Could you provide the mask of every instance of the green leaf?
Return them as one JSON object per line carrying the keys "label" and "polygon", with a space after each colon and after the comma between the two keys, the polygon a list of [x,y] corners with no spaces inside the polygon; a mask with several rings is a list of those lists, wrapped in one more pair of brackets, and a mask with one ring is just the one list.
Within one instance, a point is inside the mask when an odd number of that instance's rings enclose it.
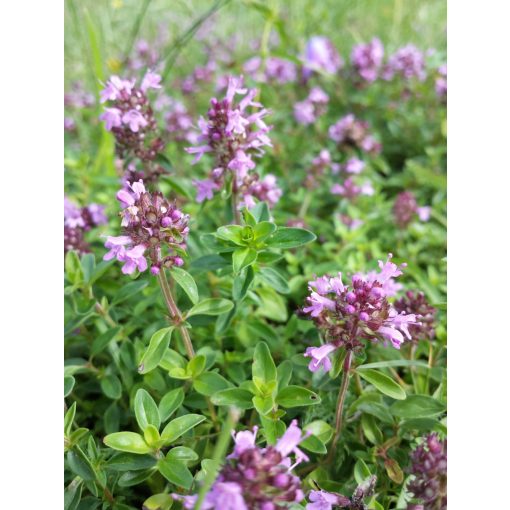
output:
{"label": "green leaf", "polygon": [[321,440],[322,443],[327,443],[331,438],[333,434],[333,428],[326,422],[322,420],[316,420],[309,423],[304,427],[305,432],[309,432]]}
{"label": "green leaf", "polygon": [[150,394],[145,389],[139,388],[135,396],[134,403],[134,409],[137,422],[142,431],[145,431],[148,425],[153,425],[157,430],[160,427],[161,421],[157,405],[156,404]]}
{"label": "green leaf", "polygon": [[[118,481],[118,485],[121,487],[130,487],[136,485],[138,485],[146,480],[155,472],[152,468],[148,470],[132,471],[128,471],[122,474]],[[131,507],[124,508],[120,507],[120,505],[116,503],[116,509],[123,510],[131,510]]]}
{"label": "green leaf", "polygon": [[202,355],[196,355],[187,363],[186,372],[192,376],[193,378],[198,376],[204,371],[206,363],[206,358]]}
{"label": "green leaf", "polygon": [[300,442],[299,446],[311,452],[319,454],[323,454],[327,453],[327,449],[325,445],[319,438],[314,435],[310,435]]}
{"label": "green leaf", "polygon": [[114,375],[110,375],[103,378],[100,382],[101,388],[104,394],[111,399],[115,400],[120,398],[122,395],[122,385],[118,377]]}
{"label": "green leaf", "polygon": [[366,464],[362,459],[358,459],[355,464],[354,469],[354,476],[357,483],[360,484],[369,477],[371,476],[371,472],[367,465]]}
{"label": "green leaf", "polygon": [[147,455],[138,455],[130,453],[120,453],[113,456],[107,463],[107,468],[116,471],[130,471],[143,470],[151,468],[156,465],[156,460],[153,456]]}
{"label": "green leaf", "polygon": [[151,452],[153,450],[147,444],[144,439],[140,434],[132,432],[119,432],[107,435],[104,439],[104,443],[109,447],[115,450],[138,454],[143,454]]}
{"label": "green leaf", "polygon": [[315,393],[305,388],[299,386],[291,385],[282,388],[278,393],[276,399],[276,403],[282,407],[289,408],[312,405],[320,403],[321,401],[320,397]]}
{"label": "green leaf", "polygon": [[158,470],[167,480],[176,485],[189,490],[193,482],[193,476],[185,464],[176,460],[165,458],[158,461]]}
{"label": "green leaf", "polygon": [[270,382],[277,381],[277,371],[268,346],[265,342],[259,342],[255,347],[252,366],[252,376],[255,383],[258,387],[258,382],[265,384]]}
{"label": "green leaf", "polygon": [[76,403],[75,401],[67,411],[64,418],[64,435],[69,437],[76,412]]}
{"label": "green leaf", "polygon": [[316,239],[316,235],[307,230],[293,227],[279,227],[275,233],[270,238],[266,240],[266,244],[272,248],[278,248],[289,249],[304,245],[313,241]]}
{"label": "green leaf", "polygon": [[432,418],[417,418],[415,419],[410,419],[403,422],[399,425],[399,433],[403,433],[409,431],[418,431],[426,433],[428,432],[435,431],[445,434],[447,433],[447,427],[440,422],[436,419]]}
{"label": "green leaf", "polygon": [[181,268],[177,267],[173,267],[170,271],[171,275],[177,283],[184,291],[192,302],[195,305],[199,300],[198,288],[192,276],[188,272]]}
{"label": "green leaf", "polygon": [[275,224],[267,221],[263,221],[253,226],[254,240],[258,242],[262,241],[275,232],[276,228],[277,228]]}
{"label": "green leaf", "polygon": [[245,270],[241,271],[239,275],[235,276],[233,283],[232,290],[232,296],[235,301],[240,301],[244,298],[248,291],[254,278],[254,272],[252,266],[248,266]]}
{"label": "green leaf", "polygon": [[165,422],[181,405],[184,399],[184,392],[182,387],[170,391],[162,398],[159,404],[159,414],[162,422]]}
{"label": "green leaf", "polygon": [[398,400],[402,400],[406,399],[406,394],[402,387],[399,385],[388,376],[375,370],[367,369],[359,370],[359,367],[356,372],[363,378],[384,394],[390,397]]}
{"label": "green leaf", "polygon": [[222,390],[227,389],[232,387],[232,384],[219,374],[215,372],[204,372],[194,379],[193,386],[196,391],[201,394],[207,396],[211,396],[216,393]]}
{"label": "green leaf", "polygon": [[162,432],[161,437],[165,442],[165,444],[170,444],[189,430],[201,423],[206,419],[204,416],[196,414],[188,414],[177,418],[168,423]]}
{"label": "green leaf", "polygon": [[211,398],[211,402],[215,405],[220,406],[234,406],[243,409],[249,409],[253,408],[252,398],[253,394],[246,389],[238,388],[229,388],[215,393]]}
{"label": "green leaf", "polygon": [[245,267],[250,266],[256,261],[258,252],[248,247],[245,248],[240,248],[235,250],[232,255],[233,269],[234,273],[237,274]]}
{"label": "green leaf", "polygon": [[75,379],[73,376],[69,375],[64,377],[64,398],[68,396],[72,391],[74,387],[75,383]]}
{"label": "green leaf", "polygon": [[383,443],[383,436],[381,430],[377,426],[374,417],[368,414],[363,414],[361,418],[361,423],[363,431],[365,436],[372,444],[377,445]]}
{"label": "green leaf", "polygon": [[173,326],[165,328],[156,331],[152,336],[148,346],[141,360],[138,369],[138,373],[145,374],[156,368],[162,359],[169,346],[170,341],[173,329]]}
{"label": "green leaf", "polygon": [[293,367],[291,360],[284,360],[277,368],[277,374],[278,388],[281,389],[285,387],[289,384],[292,375]]}
{"label": "green leaf", "polygon": [[238,225],[231,225],[229,226],[223,226],[217,229],[216,233],[216,237],[223,240],[229,241],[240,246],[245,246],[246,242],[243,239],[243,227]]}
{"label": "green leaf", "polygon": [[251,215],[254,217],[257,222],[268,221],[271,217],[269,208],[266,202],[258,202],[250,211]]}
{"label": "green leaf", "polygon": [[152,496],[145,500],[142,506],[143,510],[169,510],[172,505],[174,500],[170,494],[160,493],[161,494],[156,494]]}
{"label": "green leaf", "polygon": [[261,279],[270,286],[278,292],[284,294],[288,294],[290,291],[290,289],[285,278],[276,270],[270,267],[263,267],[258,274]]}
{"label": "green leaf", "polygon": [[115,297],[112,302],[112,305],[118,304],[131,297],[135,295],[140,293],[144,288],[148,286],[148,281],[144,280],[138,280],[129,283],[123,286],[120,291],[115,294]]}
{"label": "green leaf", "polygon": [[65,261],[65,271],[68,279],[72,284],[76,285],[80,284],[83,280],[83,273],[78,255],[75,251],[70,251],[66,254]]}
{"label": "green leaf", "polygon": [[233,308],[234,304],[232,301],[226,299],[218,298],[208,298],[195,305],[191,308],[187,314],[187,317],[190,317],[194,315],[220,315],[229,311]]}
{"label": "green leaf", "polygon": [[161,446],[160,440],[160,436],[158,430],[154,425],[148,424],[144,430],[144,439],[148,445],[155,449]]}
{"label": "green leaf", "polygon": [[168,459],[182,461],[194,461],[198,460],[199,456],[195,451],[190,448],[183,446],[179,446],[171,449],[166,456]]}
{"label": "green leaf", "polygon": [[263,416],[267,415],[274,407],[274,402],[271,396],[264,397],[258,396],[254,396],[252,399],[253,404],[258,413]]}
{"label": "green leaf", "polygon": [[91,350],[91,355],[95,356],[101,352],[113,339],[121,329],[121,327],[117,327],[110,329],[105,332],[94,339],[92,343]]}
{"label": "green leaf", "polygon": [[89,460],[84,453],[79,447],[77,447],[71,451],[67,452],[67,459],[69,467],[76,475],[80,476],[83,480],[88,481],[95,480],[96,477],[95,472]]}
{"label": "green leaf", "polygon": [[95,255],[91,253],[87,253],[82,256],[81,261],[81,266],[83,273],[85,283],[89,283],[90,280],[94,272],[95,268]]}
{"label": "green leaf", "polygon": [[431,397],[423,395],[409,395],[405,401],[400,402],[396,402],[389,408],[392,414],[397,417],[405,419],[425,418],[437,416],[441,414],[445,411],[445,406],[437,400]]}
{"label": "green leaf", "polygon": [[257,295],[259,296],[262,302],[257,311],[258,314],[276,322],[287,322],[288,314],[287,304],[283,298],[271,287],[263,287],[256,290]]}
{"label": "green leaf", "polygon": [[74,481],[69,484],[69,485],[64,492],[64,510],[76,510],[80,503],[83,486],[82,482],[78,484]]}

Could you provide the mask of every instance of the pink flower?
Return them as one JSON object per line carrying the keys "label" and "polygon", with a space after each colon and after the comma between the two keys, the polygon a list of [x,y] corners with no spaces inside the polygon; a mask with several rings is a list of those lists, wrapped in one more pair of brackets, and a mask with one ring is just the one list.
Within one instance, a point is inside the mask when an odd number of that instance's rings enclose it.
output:
{"label": "pink flower", "polygon": [[118,236],[116,237],[112,236],[108,236],[105,245],[110,251],[104,255],[103,260],[107,261],[116,258],[120,261],[124,261],[126,251],[125,246],[131,244],[131,238],[128,236]]}
{"label": "pink flower", "polygon": [[361,173],[365,166],[365,163],[361,160],[357,158],[350,158],[344,166],[343,169],[346,172],[352,174],[357,174]]}
{"label": "pink flower", "polygon": [[226,458],[236,458],[245,451],[255,447],[255,443],[258,427],[254,426],[251,433],[249,430],[241,431],[237,433],[232,433],[234,439],[235,445],[233,453]]}
{"label": "pink flower", "polygon": [[308,366],[310,371],[315,372],[322,367],[326,373],[331,369],[331,362],[328,356],[332,352],[336,350],[336,347],[330,344],[326,344],[320,347],[308,347],[305,352],[304,356],[312,358]]}
{"label": "pink flower", "polygon": [[149,70],[144,77],[140,88],[144,93],[150,88],[157,89],[161,88],[161,79],[162,79],[160,75]]}
{"label": "pink flower", "polygon": [[130,94],[134,86],[135,81],[125,80],[120,79],[118,76],[112,76],[107,83],[105,88],[100,92],[100,102],[103,103],[109,100],[115,100],[121,98],[121,92],[125,90],[127,94]]}
{"label": "pink flower", "polygon": [[334,506],[345,506],[350,505],[350,500],[344,496],[333,494],[322,490],[318,491],[312,490],[309,495],[309,500],[312,502],[307,504],[306,510],[332,510]]}
{"label": "pink flower", "polygon": [[110,132],[113,127],[120,127],[122,123],[122,112],[117,108],[105,108],[105,111],[99,117],[100,120],[104,120],[106,129]]}
{"label": "pink flower", "polygon": [[209,200],[213,198],[213,192],[219,189],[219,186],[213,181],[209,179],[204,180],[194,180],[192,181],[197,190],[196,201],[199,203],[203,202],[205,199],[209,199]]}
{"label": "pink flower", "polygon": [[317,292],[312,292],[310,296],[306,299],[310,305],[302,310],[307,313],[310,312],[311,317],[317,317],[325,309],[331,310],[335,310],[335,302],[325,297],[321,296]]}
{"label": "pink flower", "polygon": [[431,213],[431,207],[429,206],[422,206],[424,207],[419,207],[417,208],[417,212],[418,216],[421,221],[425,222],[429,221]]}
{"label": "pink flower", "polygon": [[276,450],[279,451],[282,457],[287,457],[292,451],[296,456],[296,462],[289,470],[293,468],[296,465],[303,461],[307,461],[310,459],[296,446],[307,436],[303,436],[301,429],[297,425],[297,420],[293,420],[282,437],[278,441],[276,445]]}
{"label": "pink flower", "polygon": [[148,267],[146,258],[143,255],[146,249],[145,245],[138,245],[125,252],[124,259],[125,263],[121,269],[124,274],[131,274],[137,269],[141,272],[145,271]]}
{"label": "pink flower", "polygon": [[128,125],[132,132],[138,132],[140,128],[147,126],[147,121],[139,111],[131,109],[122,116],[122,122]]}
{"label": "pink flower", "polygon": [[306,46],[304,58],[304,72],[305,78],[309,77],[313,71],[321,71],[331,74],[335,73],[342,67],[343,62],[335,47],[329,39],[323,36],[315,36],[310,38]]}

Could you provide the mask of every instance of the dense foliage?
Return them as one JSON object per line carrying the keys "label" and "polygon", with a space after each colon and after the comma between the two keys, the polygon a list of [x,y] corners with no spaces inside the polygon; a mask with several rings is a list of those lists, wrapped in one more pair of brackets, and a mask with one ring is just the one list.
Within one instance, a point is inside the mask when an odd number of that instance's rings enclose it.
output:
{"label": "dense foliage", "polygon": [[[424,26],[445,22],[415,2],[373,11],[333,1],[329,14],[355,30],[363,16],[381,17],[380,30],[338,45],[339,35],[317,25],[308,2],[241,2],[222,0],[199,4],[195,13],[148,7],[150,2],[104,7],[71,1],[67,4],[66,51],[68,62],[65,102],[66,181],[64,221],[65,281],[65,510],[194,508],[249,509],[305,508],[313,510],[341,509],[446,509],[446,61],[443,32],[431,47]],[[416,32],[400,27],[417,22]],[[239,27],[229,26],[235,12]]]}

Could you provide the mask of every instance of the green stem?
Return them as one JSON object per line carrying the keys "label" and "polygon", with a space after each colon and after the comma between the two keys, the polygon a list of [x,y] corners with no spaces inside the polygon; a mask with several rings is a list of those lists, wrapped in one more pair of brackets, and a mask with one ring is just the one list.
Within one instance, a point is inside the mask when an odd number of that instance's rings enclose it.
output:
{"label": "green stem", "polygon": [[205,497],[213,484],[223,461],[231,438],[231,432],[239,418],[239,413],[235,410],[231,408],[225,421],[215,447],[212,458],[213,466],[207,473],[202,486],[200,490],[198,498],[194,507],[194,510],[200,510]]}
{"label": "green stem", "polygon": [[351,350],[349,350],[344,361],[341,386],[339,392],[336,409],[335,427],[335,431],[328,460],[329,463],[333,458],[341,432],[343,420],[343,409],[346,395],[350,379],[350,372],[353,355]]}
{"label": "green stem", "polygon": [[162,268],[158,274],[158,280],[163,293],[168,310],[176,326],[179,330],[183,339],[188,357],[192,359],[195,355],[191,339],[187,328],[182,323],[182,315],[174,300],[168,281],[165,274],[165,268]]}

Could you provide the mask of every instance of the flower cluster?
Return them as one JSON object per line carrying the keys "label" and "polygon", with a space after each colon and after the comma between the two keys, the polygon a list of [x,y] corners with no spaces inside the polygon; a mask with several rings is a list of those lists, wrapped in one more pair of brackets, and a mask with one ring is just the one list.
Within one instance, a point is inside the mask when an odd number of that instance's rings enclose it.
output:
{"label": "flower cluster", "polygon": [[420,321],[409,326],[409,330],[413,341],[424,340],[433,340],[435,337],[435,317],[437,310],[429,304],[423,292],[419,292],[407,291],[403,297],[394,302],[395,309],[400,313],[415,314]]}
{"label": "flower cluster", "polygon": [[[214,167],[207,180],[193,181],[197,189],[197,201],[201,202],[206,199],[212,199],[214,191],[220,190],[227,182],[227,178],[231,175],[232,192],[241,197],[241,203],[254,204],[253,196],[259,197],[258,192],[267,193],[267,187],[275,189],[271,179],[262,182],[262,186],[255,185],[259,180],[258,174],[250,172],[256,167],[252,156],[263,155],[263,146],[272,146],[267,134],[270,129],[265,123],[263,119],[269,112],[259,103],[254,101],[257,90],[242,88],[242,78],[229,77],[226,95],[223,100],[212,99],[207,121],[200,117],[199,124],[201,131],[198,141],[203,144],[185,149],[188,153],[196,155],[193,163],[197,162],[205,153],[211,153],[214,157]],[[247,107],[263,108],[253,113],[247,113]],[[236,94],[244,96],[238,104],[234,99]],[[276,199],[280,196],[276,191],[271,196]]]}
{"label": "flower cluster", "polygon": [[341,165],[332,161],[330,152],[326,149],[322,149],[319,154],[319,155],[312,159],[311,165],[307,172],[305,180],[305,186],[310,189],[314,188],[328,169],[334,174],[340,173]]}
{"label": "flower cluster", "polygon": [[375,81],[377,79],[382,63],[384,55],[384,48],[381,42],[378,38],[373,38],[370,43],[358,45],[354,46],[351,55],[351,62],[354,69],[357,74],[363,80],[370,83]]}
{"label": "flower cluster", "polygon": [[[303,461],[307,461],[308,457],[298,448],[299,443],[306,437],[299,428],[295,419],[275,446],[259,447],[255,445],[257,426],[251,431],[241,431],[234,435],[235,445],[233,453],[227,457],[228,461],[221,471],[211,489],[206,496],[201,510],[217,509],[228,510],[274,510],[302,500],[304,496],[301,486],[300,479],[291,472],[296,465]],[[184,508],[192,509],[196,503],[197,495],[185,496],[174,494],[174,498],[183,501]],[[295,460],[291,460],[292,453]]]}
{"label": "flower cluster", "polygon": [[136,42],[132,56],[127,60],[127,67],[134,71],[138,71],[142,69],[154,69],[160,60],[159,54],[157,49],[162,42],[160,39],[150,44],[145,39],[141,39]]}
{"label": "flower cluster", "polygon": [[446,493],[447,477],[447,440],[441,441],[437,435],[433,433],[425,437],[422,443],[415,448],[411,455],[411,472],[414,476],[413,480],[409,482],[407,488],[415,497],[423,501],[423,510],[446,510],[447,506],[447,497]]}
{"label": "flower cluster", "polygon": [[108,223],[104,211],[104,206],[93,203],[85,207],[79,208],[64,195],[64,253],[73,250],[79,253],[86,253],[90,251],[89,247],[84,238],[84,233],[94,227]]}
{"label": "flower cluster", "polygon": [[368,131],[369,127],[367,122],[359,120],[352,114],[348,114],[329,127],[329,138],[341,146],[352,147],[356,147],[368,153],[379,153],[381,149],[381,145],[375,139]]}
{"label": "flower cluster", "polygon": [[315,36],[310,38],[306,45],[305,52],[302,58],[303,64],[303,75],[306,80],[316,71],[331,74],[337,73],[343,67],[343,61],[332,42],[327,38],[323,36]]}
{"label": "flower cluster", "polygon": [[411,337],[408,327],[417,321],[415,314],[399,313],[388,301],[388,297],[394,294],[394,278],[402,274],[401,269],[405,264],[399,267],[391,261],[391,253],[386,262],[379,261],[380,271],[365,275],[356,274],[351,277],[351,285],[343,285],[341,272],[335,277],[323,276],[309,283],[310,296],[306,300],[308,306],[303,308],[303,312],[310,315],[319,329],[324,333],[326,343],[320,347],[308,347],[304,355],[311,358],[309,369],[314,372],[323,367],[327,372],[331,367],[330,354],[341,347],[347,350],[361,349],[363,345],[362,340],[390,342],[398,350],[406,337],[410,341]]}
{"label": "flower cluster", "polygon": [[383,72],[383,79],[390,80],[399,75],[403,80],[409,80],[412,78],[416,78],[422,82],[426,77],[425,68],[424,56],[422,52],[412,44],[409,44],[399,49],[392,55],[390,57]]}
{"label": "flower cluster", "polygon": [[258,55],[245,62],[243,67],[243,71],[256,81],[262,83],[271,82],[279,84],[283,84],[297,81],[297,68],[295,64],[288,60],[277,57],[268,57],[262,67],[263,61]]}
{"label": "flower cluster", "polygon": [[123,229],[123,235],[116,237],[109,236],[105,244],[109,251],[104,255],[104,260],[110,260],[114,258],[124,263],[121,271],[125,274],[131,274],[137,269],[141,272],[145,271],[148,266],[147,257],[151,266],[151,274],[158,274],[162,267],[183,266],[183,260],[180,256],[184,251],[186,246],[185,242],[189,231],[188,222],[189,217],[185,215],[158,192],[154,193],[147,192],[142,180],[129,185],[129,190],[123,189],[117,193],[117,197],[123,209],[121,225]]}
{"label": "flower cluster", "polygon": [[362,184],[358,185],[354,176],[359,175],[365,167],[365,163],[361,160],[355,157],[348,160],[345,164],[339,166],[339,171],[343,175],[347,176],[342,184],[336,183],[331,187],[330,192],[335,195],[338,195],[351,201],[360,195],[372,196],[375,193],[371,183],[365,180]]}
{"label": "flower cluster", "polygon": [[155,109],[160,111],[164,110],[164,118],[167,130],[171,135],[172,139],[179,141],[186,141],[190,143],[195,143],[197,140],[197,135],[193,127],[193,120],[186,107],[182,102],[176,100],[165,94],[163,94],[158,97],[154,104]]}
{"label": "flower cluster", "polygon": [[124,80],[116,76],[112,76],[101,93],[101,103],[109,102],[111,106],[107,107],[100,117],[105,123],[105,127],[114,134],[116,141],[116,148],[120,157],[134,156],[143,161],[153,161],[164,148],[164,143],[157,133],[157,127],[152,108],[146,94],[149,89],[161,89],[161,77],[155,73],[149,71],[145,75],[139,88],[135,86],[136,80]]}
{"label": "flower cluster", "polygon": [[313,123],[322,115],[326,112],[328,101],[329,103],[329,96],[319,87],[313,87],[305,100],[298,102],[294,104],[294,116],[297,122],[304,125],[308,125]]}
{"label": "flower cluster", "polygon": [[312,490],[308,496],[310,503],[307,503],[306,510],[331,510],[334,508],[344,508],[350,510],[368,510],[364,500],[370,498],[374,492],[377,476],[372,476],[357,486],[351,498],[338,493],[332,493],[322,490],[317,491]]}
{"label": "flower cluster", "polygon": [[399,228],[404,229],[409,225],[416,215],[422,221],[429,221],[431,208],[428,206],[419,207],[413,193],[409,191],[405,191],[398,194],[393,205],[393,211],[395,222]]}
{"label": "flower cluster", "polygon": [[209,59],[205,66],[196,66],[191,74],[182,80],[181,86],[181,90],[183,94],[187,95],[192,94],[198,92],[200,83],[209,83],[213,80],[217,65],[214,59]]}
{"label": "flower cluster", "polygon": [[435,85],[436,93],[440,99],[446,100],[447,94],[447,63],[438,68],[438,72],[439,76],[436,78]]}

